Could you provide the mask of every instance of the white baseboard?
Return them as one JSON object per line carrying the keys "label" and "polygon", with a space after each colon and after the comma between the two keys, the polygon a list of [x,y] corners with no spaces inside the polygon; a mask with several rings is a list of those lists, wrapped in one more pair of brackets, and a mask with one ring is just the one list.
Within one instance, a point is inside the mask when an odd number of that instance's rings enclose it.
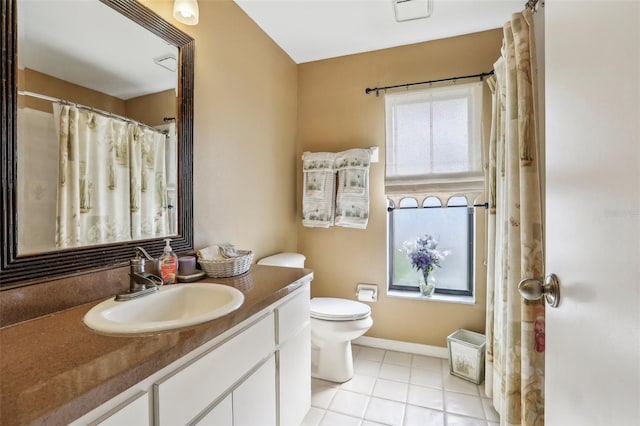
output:
{"label": "white baseboard", "polygon": [[365,336],[362,336],[352,341],[353,344],[359,345],[382,349],[415,354],[440,358],[444,359],[448,359],[448,349],[444,348],[421,344],[406,342],[384,339]]}

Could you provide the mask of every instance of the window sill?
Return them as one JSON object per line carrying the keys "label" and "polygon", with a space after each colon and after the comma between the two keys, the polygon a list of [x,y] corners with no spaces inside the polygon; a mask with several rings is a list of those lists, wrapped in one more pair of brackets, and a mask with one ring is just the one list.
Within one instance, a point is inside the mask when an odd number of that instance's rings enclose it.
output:
{"label": "window sill", "polygon": [[435,302],[450,303],[472,305],[476,303],[474,296],[461,296],[455,295],[435,294],[430,297],[421,296],[418,292],[404,291],[392,290],[388,290],[387,295],[388,297],[405,299],[420,300]]}

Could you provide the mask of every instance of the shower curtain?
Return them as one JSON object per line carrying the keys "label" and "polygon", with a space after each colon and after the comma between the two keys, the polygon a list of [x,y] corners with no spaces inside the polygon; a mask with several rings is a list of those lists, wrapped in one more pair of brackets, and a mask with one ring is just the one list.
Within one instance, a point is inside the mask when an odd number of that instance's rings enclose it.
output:
{"label": "shower curtain", "polygon": [[134,237],[151,237],[167,234],[166,193],[164,153],[164,133],[141,127],[135,123],[111,117],[89,110],[68,105],[53,104],[59,142],[58,195],[56,225],[56,246],[62,248],[126,241]]}
{"label": "shower curtain", "polygon": [[537,128],[535,80],[535,47],[533,41],[532,13],[528,10],[513,15],[511,22],[505,23],[502,55],[494,65],[495,75],[488,80],[493,94],[493,112],[487,176],[490,212],[488,219],[487,333],[485,390],[501,417],[501,425],[544,425],[544,341],[545,307],[542,301],[531,302],[522,299],[517,290],[518,283],[525,278],[543,279],[544,260]]}
{"label": "shower curtain", "polygon": [[130,124],[130,143],[131,149],[130,153],[131,193],[131,218],[132,222],[131,235],[132,239],[151,238],[157,236],[166,236],[169,232],[169,221],[167,197],[165,144],[166,136],[158,131]]}

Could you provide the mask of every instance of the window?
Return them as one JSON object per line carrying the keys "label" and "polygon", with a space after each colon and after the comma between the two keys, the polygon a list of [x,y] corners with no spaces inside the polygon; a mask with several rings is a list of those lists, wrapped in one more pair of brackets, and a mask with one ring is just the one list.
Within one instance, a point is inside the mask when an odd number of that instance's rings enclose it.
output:
{"label": "window", "polygon": [[473,288],[474,220],[474,209],[467,207],[465,197],[451,199],[447,208],[441,208],[439,202],[431,198],[427,199],[423,208],[418,208],[414,199],[404,199],[398,208],[388,208],[389,249],[389,290],[418,291],[418,284],[422,273],[412,268],[408,258],[400,249],[405,241],[413,240],[426,234],[432,235],[438,242],[438,249],[447,253],[440,268],[435,268],[433,273],[437,280],[436,293],[467,296],[471,296]]}
{"label": "window", "polygon": [[433,269],[437,280],[436,293],[471,296],[473,291],[474,251],[474,200],[484,192],[484,176],[481,164],[481,127],[482,83],[474,83],[410,92],[385,95],[386,119],[386,164],[385,191],[389,200],[388,217],[388,240],[389,290],[417,291],[421,273],[412,267],[405,253],[400,250],[404,241],[412,241],[428,233],[438,241],[438,249],[449,252],[442,262],[442,267]]}

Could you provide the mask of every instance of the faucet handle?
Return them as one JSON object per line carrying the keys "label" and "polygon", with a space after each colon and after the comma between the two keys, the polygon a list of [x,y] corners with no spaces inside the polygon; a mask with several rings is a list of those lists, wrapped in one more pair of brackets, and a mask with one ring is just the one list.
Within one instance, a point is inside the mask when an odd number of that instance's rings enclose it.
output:
{"label": "faucet handle", "polygon": [[141,247],[137,247],[135,248],[136,252],[136,258],[140,258],[141,253],[144,257],[145,258],[150,261],[155,261],[157,260],[152,257],[151,257],[145,249]]}

